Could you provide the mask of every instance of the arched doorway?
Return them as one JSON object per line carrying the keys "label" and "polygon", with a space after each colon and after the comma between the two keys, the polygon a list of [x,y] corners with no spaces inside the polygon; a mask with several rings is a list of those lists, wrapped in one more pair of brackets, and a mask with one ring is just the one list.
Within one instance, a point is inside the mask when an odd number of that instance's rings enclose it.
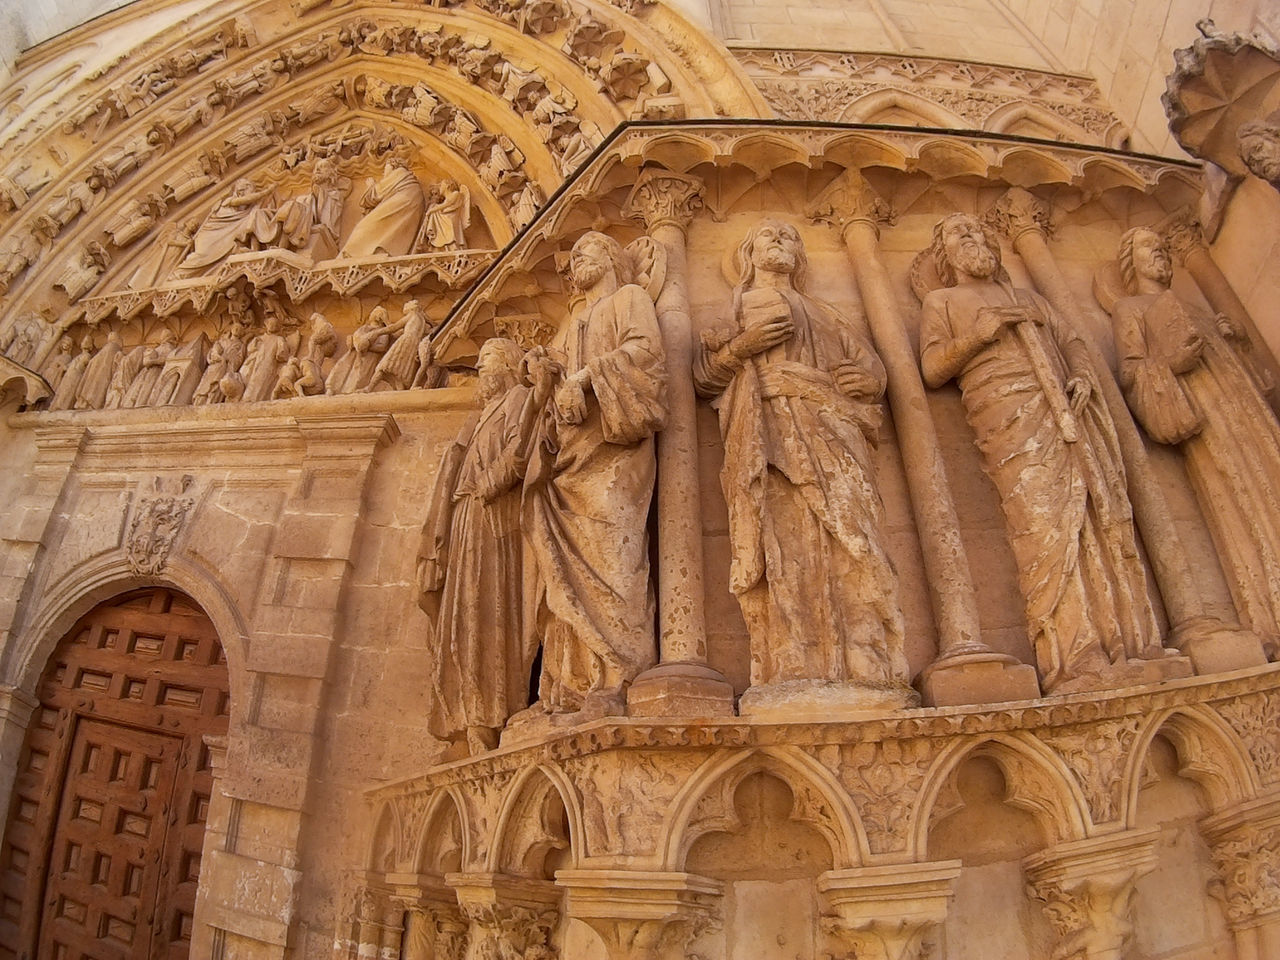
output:
{"label": "arched doorway", "polygon": [[228,677],[224,653],[211,621],[188,596],[163,588],[150,588],[108,600],[83,617],[60,642],[45,671],[19,765],[0,857],[0,959],[36,956],[50,960],[179,960],[188,956],[202,845],[213,776],[205,736],[225,734],[228,722]]}

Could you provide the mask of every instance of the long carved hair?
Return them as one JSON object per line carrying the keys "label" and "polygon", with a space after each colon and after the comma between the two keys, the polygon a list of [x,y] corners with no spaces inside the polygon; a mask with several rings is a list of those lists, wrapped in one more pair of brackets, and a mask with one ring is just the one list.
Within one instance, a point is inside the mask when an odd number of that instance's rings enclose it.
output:
{"label": "long carved hair", "polygon": [[1137,292],[1136,277],[1136,270],[1134,266],[1133,253],[1134,246],[1137,236],[1142,233],[1155,233],[1150,228],[1139,226],[1127,230],[1120,239],[1117,257],[1122,284],[1126,292],[1132,295]]}
{"label": "long carved hair", "polygon": [[994,255],[996,262],[996,276],[998,277],[1002,268],[1001,249],[998,236],[993,228],[967,213],[951,213],[934,225],[930,253],[939,279],[945,287],[955,286],[958,280],[957,273],[946,250],[944,234],[946,225],[958,218],[964,218],[976,221],[981,228],[986,245]]}
{"label": "long carved hair", "polygon": [[[768,225],[789,227],[794,230],[793,226],[785,221],[772,218],[767,218],[759,221],[751,227],[736,251],[734,263],[739,276],[739,283],[735,290],[735,299],[739,298],[742,291],[750,287],[754,280],[756,269],[752,261],[752,248],[761,231]],[[791,275],[792,286],[799,292],[803,292],[806,280],[808,263],[802,242],[797,252],[796,266]]]}
{"label": "long carved hair", "polygon": [[518,383],[521,377],[521,366],[525,356],[525,351],[514,341],[506,338],[494,337],[486,340],[480,350],[480,354],[491,353],[498,354],[504,373],[502,390],[498,392],[504,392]]}
{"label": "long carved hair", "polygon": [[599,231],[589,231],[577,239],[573,245],[575,249],[589,241],[596,242],[604,247],[619,285],[623,285],[634,282],[633,272],[630,261],[621,244],[613,238]]}

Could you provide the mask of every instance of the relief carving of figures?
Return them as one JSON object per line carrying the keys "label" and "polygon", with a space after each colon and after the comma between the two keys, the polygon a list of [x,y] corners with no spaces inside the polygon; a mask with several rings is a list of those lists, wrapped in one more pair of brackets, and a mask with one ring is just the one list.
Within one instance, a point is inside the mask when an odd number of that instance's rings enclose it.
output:
{"label": "relief carving of figures", "polygon": [[350,187],[350,180],[340,175],[334,160],[322,158],[315,163],[310,190],[302,195],[288,199],[281,204],[275,217],[280,226],[280,244],[311,257],[313,261],[329,260],[337,256],[339,235],[345,197]]}
{"label": "relief carving of figures", "polygon": [[116,409],[123,406],[126,392],[141,371],[147,350],[146,344],[139,344],[132,348],[122,349],[114,361],[103,409]]}
{"label": "relief carving of figures", "polygon": [[470,194],[466,187],[451,180],[444,180],[433,189],[430,205],[426,209],[421,232],[421,238],[416,247],[425,251],[460,249],[466,246],[465,229],[470,225],[471,213]]}
{"label": "relief carving of figures", "polygon": [[158,384],[166,361],[176,346],[177,337],[173,329],[165,328],[161,335],[160,342],[153,346],[145,346],[139,363],[139,368],[127,386],[121,399],[120,406],[126,408],[140,407],[149,405],[152,395]]}
{"label": "relief carving of figures", "polygon": [[57,350],[45,363],[40,371],[41,376],[56,393],[73,361],[75,344],[71,337],[65,335],[60,338]]}
{"label": "relief carving of figures", "polygon": [[1012,288],[1002,271],[998,242],[975,217],[953,213],[935,227],[931,258],[943,286],[924,298],[921,332],[921,364],[926,384],[936,388],[955,378],[989,476],[998,490],[1019,574],[1029,629],[1044,689],[1059,693],[1096,687],[1123,673],[1127,659],[1160,659],[1164,657],[1139,555],[1114,424],[1103,402],[1084,344],[1036,293]]}
{"label": "relief carving of figures", "polygon": [[81,339],[79,352],[70,363],[62,376],[49,405],[50,410],[65,410],[72,409],[75,403],[77,390],[94,355],[94,343],[92,334],[86,333]]}
{"label": "relief carving of figures", "polygon": [[341,251],[341,256],[355,258],[371,257],[376,255],[401,256],[411,252],[422,221],[425,205],[425,196],[421,185],[404,160],[393,157],[387,160],[382,178],[376,183],[371,182],[360,203],[367,212],[352,231]]}
{"label": "relief carving of figures", "polygon": [[323,369],[324,360],[334,355],[337,344],[337,335],[332,325],[323,314],[316,312],[311,315],[311,328],[303,354],[290,358],[281,369],[277,382],[275,398],[311,396],[322,394],[325,388]]}
{"label": "relief carving of figures", "polygon": [[367,384],[362,388],[364,392],[371,392],[384,381],[394,390],[407,389],[414,381],[419,365],[419,346],[429,328],[429,322],[416,299],[405,302],[401,319],[384,329],[386,333],[396,335],[394,341],[377,363]]}
{"label": "relief carving of figures", "polygon": [[379,305],[370,311],[368,321],[357,328],[348,338],[346,351],[338,360],[327,378],[325,393],[331,395],[339,395],[362,391],[369,381],[382,356],[389,349],[392,338],[387,311]]}
{"label": "relief carving of figures", "polygon": [[0,337],[0,352],[9,359],[24,366],[29,365],[43,344],[46,332],[46,324],[37,313],[16,317]]}
{"label": "relief carving of figures", "polygon": [[270,313],[266,316],[264,332],[253,338],[248,345],[246,359],[239,370],[244,383],[243,401],[250,402],[272,399],[279,378],[280,368],[292,356],[289,340],[280,333],[282,324],[278,314]]}
{"label": "relief carving of figures", "polygon": [[522,623],[523,548],[520,526],[522,485],[528,463],[536,416],[545,408],[550,388],[550,370],[545,368],[538,392],[521,382],[523,350],[512,341],[493,337],[482,345],[477,365],[482,410],[469,418],[443,457],[432,494],[418,557],[419,602],[435,625],[428,656],[432,667],[429,730],[438,738],[454,741],[465,736],[473,754],[496,747],[498,734],[508,718],[528,705],[530,671],[536,649]]}
{"label": "relief carving of figures", "polygon": [[545,710],[566,711],[592,706],[616,711],[627,683],[654,661],[654,598],[649,576],[647,517],[656,473],[654,435],[664,424],[665,361],[654,305],[646,291],[629,281],[631,269],[618,242],[591,231],[575,242],[570,259],[571,280],[584,297],[550,346],[565,358],[566,377],[558,386],[526,497],[526,531],[537,566],[533,628],[544,642],[540,700]]}
{"label": "relief carving of figures", "polygon": [[188,162],[166,178],[165,187],[168,195],[174,203],[180,203],[206,187],[218,182],[225,169],[225,163],[220,155],[206,152]]}
{"label": "relief carving of figures", "polygon": [[217,204],[196,232],[193,239],[193,249],[178,266],[175,272],[179,276],[190,276],[204,271],[233,253],[248,249],[256,250],[273,242],[278,231],[270,198],[273,189],[270,185],[260,188],[248,179],[242,178],[236,182],[231,193]]}
{"label": "relief carving of figures", "polygon": [[116,330],[111,330],[104,345],[92,358],[77,389],[73,407],[78,410],[101,409],[105,405],[108,391],[111,385],[116,364],[123,348],[120,333]]}
{"label": "relief carving of figures", "polygon": [[883,545],[883,508],[876,484],[871,448],[877,442],[887,375],[865,332],[831,306],[802,293],[807,263],[801,236],[793,225],[765,218],[750,230],[736,254],[741,283],[734,289],[731,330],[708,331],[694,365],[695,383],[703,396],[716,398],[725,450],[722,484],[728,505],[731,548],[730,590],[737,596],[751,635],[751,684],[813,685],[809,681],[838,681],[869,692],[874,699],[909,697],[909,680],[896,575]]}
{"label": "relief carving of figures", "polygon": [[59,232],[81,214],[92,208],[99,198],[100,191],[94,191],[86,181],[75,181],[64,192],[53,199],[37,217],[35,223],[37,229],[50,239],[56,237]]}
{"label": "relief carving of figures", "polygon": [[85,248],[78,259],[70,263],[54,283],[53,287],[63,289],[67,295],[68,301],[73,303],[85,295],[96,283],[111,261],[111,256],[104,246],[96,241],[91,241]]}
{"label": "relief carving of figures", "polygon": [[158,381],[148,400],[150,406],[187,405],[191,403],[194,392],[205,369],[208,341],[204,333],[200,332],[185,344],[174,345],[164,361]]}
{"label": "relief carving of figures", "polygon": [[129,289],[147,289],[167,282],[183,259],[191,252],[195,236],[199,228],[199,220],[189,219],[182,223],[171,223],[161,230],[140,259],[137,267],[125,283]]}
{"label": "relief carving of figures", "polygon": [[[207,364],[193,396],[192,403],[198,405],[217,403],[237,399],[243,394],[243,381],[238,371],[246,358],[245,326],[236,320],[229,327],[210,348],[207,357]],[[224,390],[223,385],[230,377],[232,389],[228,392]]]}
{"label": "relief carving of figures", "polygon": [[39,238],[32,233],[23,231],[10,234],[0,245],[0,293],[6,292],[10,283],[40,256],[42,246]]}
{"label": "relief carving of figures", "polygon": [[1137,420],[1157,442],[1179,445],[1198,500],[1208,519],[1239,614],[1246,625],[1271,645],[1280,638],[1280,426],[1235,346],[1248,338],[1226,315],[1210,316],[1179,299],[1171,290],[1172,262],[1165,242],[1151,230],[1136,227],[1122,236],[1119,253],[1120,276],[1125,295],[1112,308],[1122,387]]}
{"label": "relief carving of figures", "polygon": [[121,247],[128,245],[148,231],[159,217],[165,214],[168,206],[166,201],[158,194],[153,192],[142,198],[131,201],[107,223],[103,230],[110,235],[114,246]]}

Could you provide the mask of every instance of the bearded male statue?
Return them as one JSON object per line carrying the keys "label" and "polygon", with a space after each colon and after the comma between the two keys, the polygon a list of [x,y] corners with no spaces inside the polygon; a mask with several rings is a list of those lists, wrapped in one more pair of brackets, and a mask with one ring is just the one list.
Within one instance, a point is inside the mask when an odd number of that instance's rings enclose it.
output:
{"label": "bearded male statue", "polygon": [[742,712],[761,714],[776,709],[793,710],[798,699],[823,710],[906,705],[911,699],[897,578],[883,543],[883,507],[876,485],[871,449],[876,441],[887,374],[862,329],[832,307],[803,293],[807,262],[801,235],[792,224],[765,218],[750,229],[736,254],[740,280],[733,293],[731,326],[706,333],[694,366],[695,383],[702,396],[715,398],[725,449],[722,484],[729,511],[731,554],[730,586],[742,609],[750,637],[752,686],[741,699]]}
{"label": "bearded male statue", "polygon": [[620,244],[604,234],[589,231],[573,245],[569,276],[582,297],[548,351],[566,371],[549,406],[525,488],[525,529],[536,569],[533,628],[544,644],[539,704],[548,712],[621,712],[626,686],[655,660],[653,590],[650,582],[646,525],[656,472],[654,436],[666,419],[664,355],[654,305],[645,290],[630,282],[630,267]]}
{"label": "bearded male statue", "polygon": [[1139,226],[1121,237],[1118,260],[1126,296],[1116,302],[1112,311],[1122,387],[1137,420],[1155,441],[1180,446],[1188,473],[1216,543],[1241,621],[1273,648],[1280,639],[1280,427],[1264,396],[1248,361],[1248,335],[1226,315],[1211,316],[1180,299],[1171,291],[1172,263],[1165,241],[1151,230]]}
{"label": "bearded male statue", "polygon": [[998,240],[973,216],[953,213],[935,226],[931,255],[943,286],[924,298],[921,326],[921,366],[926,384],[936,388],[955,378],[987,472],[999,492],[1044,691],[1058,693],[1120,685],[1145,677],[1138,660],[1160,660],[1170,653],[1162,648],[1139,554],[1114,423],[1103,401],[1084,341],[1056,317],[1045,300],[1033,292],[1012,288],[1001,268]]}

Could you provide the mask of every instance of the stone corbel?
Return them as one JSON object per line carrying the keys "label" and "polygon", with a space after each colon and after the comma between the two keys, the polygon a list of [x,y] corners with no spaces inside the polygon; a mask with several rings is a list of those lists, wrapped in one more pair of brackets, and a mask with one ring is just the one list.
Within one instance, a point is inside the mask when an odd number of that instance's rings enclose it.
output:
{"label": "stone corbel", "polygon": [[446,874],[445,883],[455,891],[462,915],[469,924],[468,951],[476,956],[494,956],[535,960],[553,960],[556,954],[551,942],[561,920],[563,891],[552,882],[491,873],[479,874]]}
{"label": "stone corbel", "polygon": [[1250,801],[1202,820],[1200,826],[1202,834],[1209,845],[1217,876],[1210,891],[1222,902],[1227,921],[1235,934],[1239,960],[1253,960],[1280,955],[1280,798],[1269,797]]}
{"label": "stone corbel", "polygon": [[401,960],[463,960],[468,940],[469,923],[460,906],[455,891],[444,883],[439,877],[414,874],[386,874],[385,881],[392,889],[394,898],[403,904],[407,914]]}
{"label": "stone corbel", "polygon": [[1055,960],[1124,960],[1134,933],[1132,904],[1137,880],[1155,868],[1158,833],[1155,829],[1112,834],[1064,843],[1028,857],[1023,863],[1031,894],[1040,901],[1060,940],[1051,956]]}
{"label": "stone corbel", "polygon": [[822,929],[831,942],[831,953],[837,957],[855,957],[859,960],[923,960],[931,946],[933,935],[945,919],[961,867],[960,860],[908,864],[899,864],[830,871],[818,876],[817,885],[823,908]]}
{"label": "stone corbel", "polygon": [[717,922],[717,904],[724,887],[719,881],[686,873],[624,870],[563,870],[557,872],[556,883],[567,890],[566,915],[590,925],[604,942],[609,960],[663,960],[668,957],[689,956],[688,946],[699,935]]}

